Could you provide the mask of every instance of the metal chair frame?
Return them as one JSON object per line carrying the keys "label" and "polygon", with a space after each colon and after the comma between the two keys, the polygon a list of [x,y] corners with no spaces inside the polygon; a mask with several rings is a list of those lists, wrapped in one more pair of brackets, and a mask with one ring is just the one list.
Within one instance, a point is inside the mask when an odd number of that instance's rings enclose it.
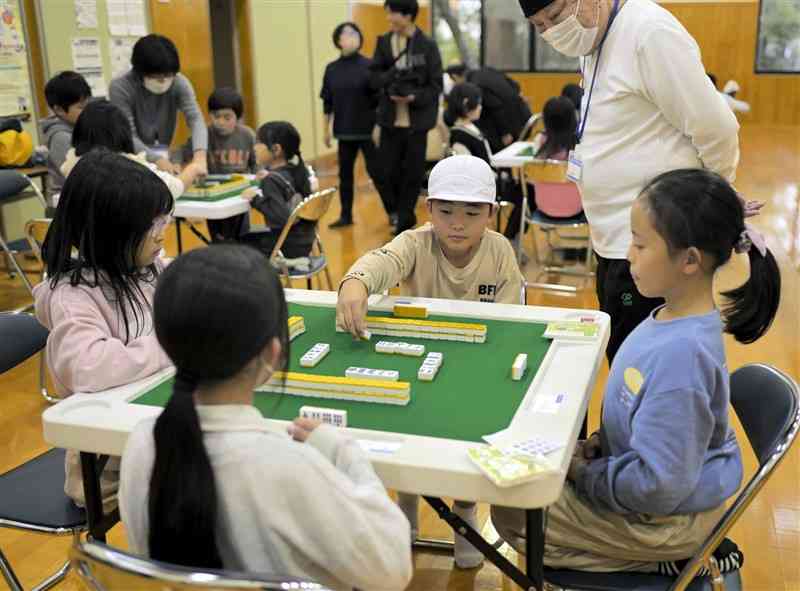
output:
{"label": "metal chair frame", "polygon": [[[31,248],[32,252],[41,266],[41,281],[46,280],[47,276],[42,256],[42,246],[52,220],[47,218],[37,218],[27,222],[25,226],[25,236]],[[63,399],[50,393],[47,387],[46,349],[43,349],[40,354],[39,375],[39,391],[42,396],[48,403],[53,404]]]}
{"label": "metal chair frame", "polygon": [[[33,286],[28,277],[16,259],[16,255],[20,252],[11,248],[3,235],[2,228],[0,228],[0,249],[5,255],[7,261],[9,276],[13,278],[17,273],[28,290],[32,295]],[[20,199],[31,195],[35,196],[46,210],[47,204],[45,197],[36,185],[31,178],[21,173],[16,173],[25,180],[28,186],[17,195]],[[15,312],[22,312],[30,309],[33,305],[29,305],[12,311]]]}
{"label": "metal chair frame", "polygon": [[[759,467],[708,536],[695,556],[683,569],[676,579],[664,577],[664,591],[683,591],[693,584],[696,575],[704,565],[710,570],[709,583],[714,591],[725,591],[725,581],[713,557],[713,553],[773,474],[796,439],[800,430],[800,386],[792,378],[773,367],[765,364],[756,363],[744,366],[736,370],[731,376],[732,389],[738,372],[760,371],[771,373],[775,379],[785,383],[793,397],[793,405],[791,417],[786,423],[783,431],[766,458],[759,458]],[[581,591],[574,584],[564,587],[549,580],[548,584],[551,589]],[[643,586],[633,583],[637,589]],[[734,411],[739,412],[734,405]]]}
{"label": "metal chair frame", "polygon": [[[76,541],[70,552],[71,563],[75,571],[92,591],[109,591],[129,589],[135,584],[136,588],[165,589],[185,591],[207,589],[218,591],[258,590],[269,591],[284,591],[290,589],[309,591],[329,591],[325,586],[298,577],[266,575],[207,569],[193,569],[169,564],[137,556],[115,549],[96,541]],[[126,578],[119,586],[107,581],[113,576]]]}
{"label": "metal chair frame", "polygon": [[308,290],[312,287],[312,278],[324,271],[329,289],[333,290],[333,283],[323,245],[318,232],[316,233],[312,251],[317,250],[317,256],[322,257],[324,262],[321,268],[305,272],[291,271],[286,265],[280,264],[281,258],[285,258],[281,250],[293,225],[300,220],[310,221],[316,223],[323,217],[330,207],[337,188],[329,188],[309,195],[295,207],[282,230],[270,256],[270,261],[280,272],[289,286],[294,279],[306,279]]}

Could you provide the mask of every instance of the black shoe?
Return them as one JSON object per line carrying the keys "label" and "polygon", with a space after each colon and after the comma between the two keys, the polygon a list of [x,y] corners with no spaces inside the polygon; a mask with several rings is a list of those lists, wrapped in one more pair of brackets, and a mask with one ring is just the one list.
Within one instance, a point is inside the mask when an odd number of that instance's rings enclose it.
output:
{"label": "black shoe", "polygon": [[328,227],[332,229],[340,228],[350,226],[354,224],[351,218],[340,217],[336,222],[330,223]]}

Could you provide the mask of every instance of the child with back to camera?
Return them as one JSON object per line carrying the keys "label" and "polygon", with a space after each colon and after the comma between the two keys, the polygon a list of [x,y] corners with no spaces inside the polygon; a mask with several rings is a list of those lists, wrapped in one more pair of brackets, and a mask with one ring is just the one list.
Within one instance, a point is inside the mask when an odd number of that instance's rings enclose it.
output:
{"label": "child with back to camera", "polygon": [[335,427],[298,417],[286,433],[264,418],[254,404],[254,389],[284,367],[289,356],[286,300],[278,276],[261,253],[240,244],[218,244],[182,255],[165,270],[153,297],[155,334],[177,370],[172,396],[161,414],[137,425],[127,442],[121,466],[120,509],[132,550],[154,559],[184,566],[304,576],[332,589],[404,590],[412,575],[408,522],[390,499],[359,444]]}

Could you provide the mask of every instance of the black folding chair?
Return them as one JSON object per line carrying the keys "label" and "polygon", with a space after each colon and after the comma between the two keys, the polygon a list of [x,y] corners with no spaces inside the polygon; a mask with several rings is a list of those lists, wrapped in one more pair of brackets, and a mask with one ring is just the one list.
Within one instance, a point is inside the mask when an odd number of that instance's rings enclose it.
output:
{"label": "black folding chair", "polygon": [[[677,578],[658,575],[622,572],[618,573],[602,573],[545,569],[545,579],[553,589],[576,591],[736,591],[743,589],[739,570],[721,574],[712,554],[766,483],[782,460],[796,438],[800,427],[800,388],[794,380],[773,367],[761,363],[742,366],[731,375],[731,402],[759,462],[759,468],[737,497],[700,548],[697,554],[683,569]],[[705,564],[711,575],[700,577],[694,576]]]}
{"label": "black folding chair", "polygon": [[[64,475],[65,449],[52,449],[0,476],[0,527],[52,535],[72,535],[77,542],[81,533],[88,528],[84,510],[78,508],[64,492]],[[0,314],[0,375],[43,350],[49,333],[35,318],[27,314]],[[23,591],[22,587],[9,562],[0,549],[0,571],[12,591]],[[67,561],[59,570],[34,588],[37,591],[48,589],[62,580],[71,566]]]}
{"label": "black folding chair", "polygon": [[[15,170],[7,169],[0,171],[0,207],[30,196],[35,196],[45,209],[47,207],[45,199],[41,192],[29,177]],[[12,242],[7,241],[0,227],[0,248],[6,257],[10,275],[18,274],[28,290],[32,293],[33,285],[17,261],[16,255],[29,249],[27,241],[23,239]]]}

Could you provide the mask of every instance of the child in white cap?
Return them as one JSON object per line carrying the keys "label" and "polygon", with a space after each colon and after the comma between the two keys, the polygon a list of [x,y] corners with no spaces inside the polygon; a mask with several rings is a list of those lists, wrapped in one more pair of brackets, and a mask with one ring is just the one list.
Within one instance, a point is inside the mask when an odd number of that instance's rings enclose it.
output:
{"label": "child in white cap", "polygon": [[[459,155],[444,159],[435,166],[429,177],[427,205],[432,221],[418,229],[405,231],[389,243],[362,256],[350,269],[340,284],[337,308],[337,324],[359,337],[366,329],[367,299],[370,294],[380,293],[400,284],[402,293],[408,296],[519,304],[524,280],[517,264],[512,247],[505,237],[486,228],[496,208],[496,189],[494,172],[484,160],[470,155]],[[455,555],[456,565],[462,568],[472,568],[481,564],[483,557],[464,537],[456,534]],[[412,536],[416,537],[418,530],[417,506],[419,498],[415,495],[401,494],[399,501],[412,526]],[[456,501],[453,510],[477,530],[476,504]]]}

